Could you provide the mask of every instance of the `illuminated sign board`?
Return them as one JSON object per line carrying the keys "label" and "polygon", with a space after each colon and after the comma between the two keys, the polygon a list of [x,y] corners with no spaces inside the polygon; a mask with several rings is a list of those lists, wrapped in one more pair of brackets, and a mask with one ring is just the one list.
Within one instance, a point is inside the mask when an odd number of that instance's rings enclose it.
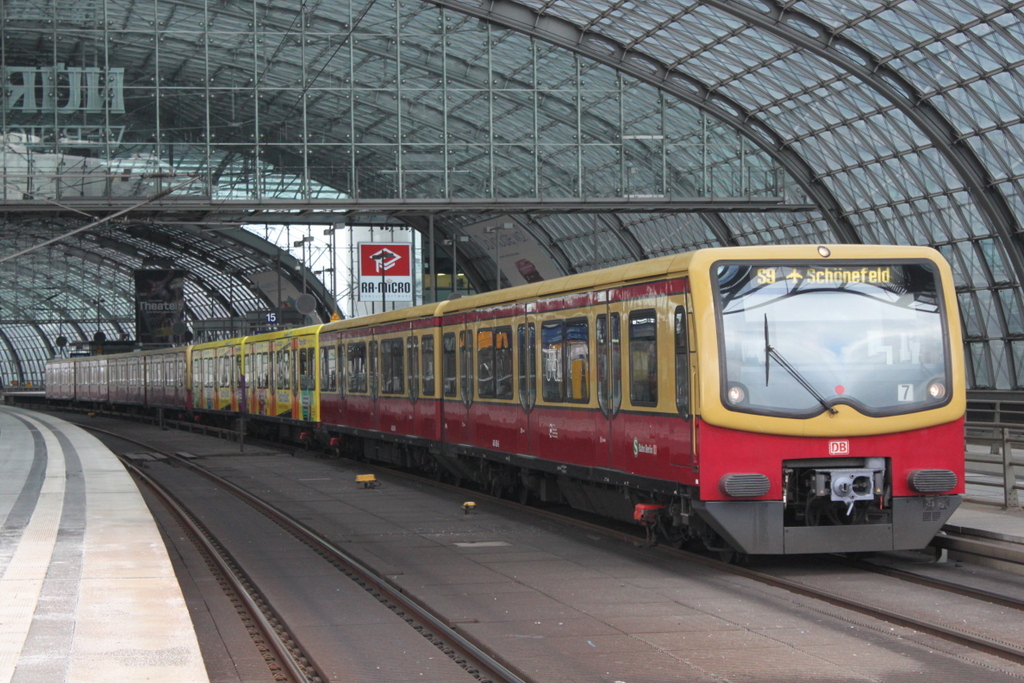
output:
{"label": "illuminated sign board", "polygon": [[794,284],[844,284],[857,283],[881,285],[892,282],[892,266],[848,267],[801,267],[779,266],[757,268],[754,272],[754,279],[757,284],[768,285],[784,280]]}

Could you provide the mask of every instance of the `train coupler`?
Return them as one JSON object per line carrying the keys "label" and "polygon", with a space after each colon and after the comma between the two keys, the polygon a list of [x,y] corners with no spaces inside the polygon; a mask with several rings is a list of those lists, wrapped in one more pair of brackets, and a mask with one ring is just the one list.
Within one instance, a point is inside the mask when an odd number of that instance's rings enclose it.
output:
{"label": "train coupler", "polygon": [[664,509],[664,506],[655,504],[636,504],[634,507],[634,520],[638,522],[645,530],[645,541],[640,545],[643,547],[653,547],[658,544],[655,535],[655,530],[658,524],[660,511]]}

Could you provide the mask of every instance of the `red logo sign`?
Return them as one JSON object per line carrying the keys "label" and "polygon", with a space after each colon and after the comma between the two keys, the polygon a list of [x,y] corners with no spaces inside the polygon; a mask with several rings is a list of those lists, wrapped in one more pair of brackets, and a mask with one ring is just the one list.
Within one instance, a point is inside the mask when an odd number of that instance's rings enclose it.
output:
{"label": "red logo sign", "polygon": [[848,440],[833,440],[829,442],[829,455],[850,455],[850,444]]}
{"label": "red logo sign", "polygon": [[364,277],[380,276],[383,274],[389,277],[409,277],[411,273],[411,244],[400,244],[364,243],[359,245],[360,253],[360,275]]}

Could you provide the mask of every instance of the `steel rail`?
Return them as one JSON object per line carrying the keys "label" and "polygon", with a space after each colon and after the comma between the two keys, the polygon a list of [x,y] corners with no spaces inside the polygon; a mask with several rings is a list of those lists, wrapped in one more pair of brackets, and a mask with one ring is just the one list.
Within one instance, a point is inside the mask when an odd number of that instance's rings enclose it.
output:
{"label": "steel rail", "polygon": [[[274,627],[245,585],[243,579],[224,557],[227,549],[217,547],[211,539],[216,539],[202,524],[195,520],[186,508],[164,487],[124,458],[119,458],[125,467],[159,497],[161,501],[178,522],[200,543],[201,549],[215,565],[257,624],[274,653],[274,658],[284,669],[288,677],[295,683],[308,683],[327,680],[314,665],[306,666],[297,661],[293,650],[301,651],[301,655],[312,661],[298,643],[294,648],[289,648],[278,631],[282,626]],[[283,624],[282,616],[275,613],[275,618]],[[289,638],[296,642],[290,633]]]}
{"label": "steel rail", "polygon": [[[105,434],[130,443],[135,443],[153,452],[163,455],[205,477],[243,500],[317,551],[338,563],[372,594],[378,593],[423,625],[433,629],[433,635],[438,636],[462,657],[473,664],[466,669],[472,676],[474,666],[484,674],[480,679],[506,683],[532,683],[532,679],[511,669],[509,665],[501,662],[484,647],[457,631],[427,607],[406,595],[400,586],[395,585],[359,560],[336,546],[309,527],[230,481],[211,472],[180,456],[154,447],[150,444],[93,426],[78,425],[85,429]],[[426,637],[432,634],[422,633]]]}
{"label": "steel rail", "polygon": [[951,581],[923,575],[901,568],[876,564],[872,562],[863,560],[855,560],[847,564],[860,570],[867,571],[966,597],[988,602],[1013,609],[1024,611],[1024,599],[1015,598],[984,589],[968,586]]}

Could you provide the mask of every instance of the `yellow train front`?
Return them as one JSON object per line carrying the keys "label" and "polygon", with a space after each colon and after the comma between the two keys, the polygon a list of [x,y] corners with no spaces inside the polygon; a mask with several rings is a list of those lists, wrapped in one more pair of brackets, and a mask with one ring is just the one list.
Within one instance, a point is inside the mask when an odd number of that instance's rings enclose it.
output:
{"label": "yellow train front", "polygon": [[764,554],[875,551],[924,547],[958,506],[964,489],[963,421],[965,401],[961,335],[950,268],[933,249],[907,247],[814,246],[696,252],[689,266],[695,323],[700,415],[694,420],[696,497],[687,516],[696,516],[710,546],[720,540],[742,552]]}

